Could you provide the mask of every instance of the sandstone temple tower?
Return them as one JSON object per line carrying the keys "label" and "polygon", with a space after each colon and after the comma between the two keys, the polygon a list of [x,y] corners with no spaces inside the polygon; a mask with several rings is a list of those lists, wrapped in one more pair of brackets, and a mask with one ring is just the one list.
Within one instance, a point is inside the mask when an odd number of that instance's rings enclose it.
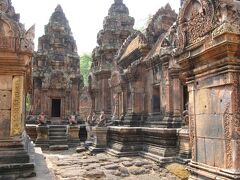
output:
{"label": "sandstone temple tower", "polygon": [[51,17],[49,23],[45,27],[45,35],[39,38],[38,50],[34,57],[33,68],[33,95],[32,108],[34,114],[38,114],[43,111],[51,120],[57,119],[63,119],[70,114],[79,115],[79,101],[80,91],[83,82],[80,73],[80,69],[79,65],[80,61],[77,51],[76,43],[72,35],[71,29],[63,11],[60,5],[58,5],[55,10]]}
{"label": "sandstone temple tower", "polygon": [[30,89],[31,85],[30,77],[31,75],[31,61],[33,54],[34,46],[33,42],[34,36],[34,26],[27,31],[25,31],[24,27],[19,21],[19,14],[16,14],[10,0],[0,0],[0,179],[15,179],[20,177],[24,178],[33,175],[34,168],[34,164],[30,162],[30,158],[27,151],[29,142],[24,129],[25,109],[25,96]]}
{"label": "sandstone temple tower", "polygon": [[89,91],[92,98],[92,111],[101,112],[99,111],[104,110],[106,114],[110,115],[112,108],[111,97],[111,93],[108,80],[111,76],[111,72],[113,67],[114,61],[114,57],[121,46],[127,37],[133,32],[134,18],[129,16],[129,11],[125,4],[124,5],[122,0],[115,0],[108,12],[108,16],[104,18],[103,29],[98,33],[97,40],[99,46],[93,50],[93,63],[90,74],[89,79]]}

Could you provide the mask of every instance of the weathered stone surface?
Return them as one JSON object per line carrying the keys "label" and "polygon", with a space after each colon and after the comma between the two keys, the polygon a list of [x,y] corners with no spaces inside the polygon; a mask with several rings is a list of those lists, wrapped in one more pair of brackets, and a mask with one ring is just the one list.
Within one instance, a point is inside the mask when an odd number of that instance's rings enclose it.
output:
{"label": "weathered stone surface", "polygon": [[123,177],[126,177],[130,175],[128,169],[129,168],[123,167],[119,167],[119,169],[118,169],[121,173],[122,178]]}
{"label": "weathered stone surface", "polygon": [[119,167],[119,165],[115,164],[110,164],[112,165],[107,165],[103,167],[106,169],[113,170],[114,169],[118,169]]}
{"label": "weathered stone surface", "polygon": [[86,151],[86,148],[84,147],[77,147],[76,150],[77,153],[80,153]]}
{"label": "weathered stone surface", "polygon": [[0,110],[10,110],[11,108],[12,92],[10,91],[0,90]]}
{"label": "weathered stone surface", "polygon": [[129,172],[134,175],[138,175],[146,173],[146,170],[143,168],[134,168],[136,167],[129,169]]}
{"label": "weathered stone surface", "polygon": [[[112,161],[118,159],[128,160],[131,162],[142,161],[150,165],[154,166],[154,162],[150,160],[146,160],[142,158],[133,157],[125,158],[117,158],[104,153],[97,154],[96,156],[91,156],[85,152],[79,153],[75,153],[75,149],[70,149],[67,151],[55,152],[51,152],[51,154],[44,154],[47,156],[47,160],[51,160],[51,166],[53,169],[55,174],[59,179],[64,178],[69,179],[67,178],[72,178],[83,179],[81,178],[90,179],[97,179],[98,176],[101,179],[120,179],[124,178],[137,179],[141,179],[143,174],[146,174],[148,177],[148,179],[161,180],[162,176],[160,177],[158,171],[148,170],[148,168],[138,167],[134,166],[130,167],[124,167],[121,160],[118,162],[113,163]],[[163,173],[164,171],[164,176],[168,176],[168,171],[162,168]],[[97,159],[103,157],[107,159],[103,162]],[[85,155],[88,159],[82,159]],[[70,174],[74,169],[77,171]],[[132,168],[133,174],[129,173]]]}
{"label": "weathered stone surface", "polygon": [[133,162],[129,161],[125,161],[121,163],[126,167],[128,167],[133,166]]}
{"label": "weathered stone surface", "polygon": [[12,88],[12,76],[6,75],[2,75],[4,76],[0,76],[0,86],[1,84],[0,89],[1,90],[11,90]]}
{"label": "weathered stone surface", "polygon": [[49,150],[54,151],[63,150],[67,150],[69,148],[68,145],[51,145],[49,148]]}
{"label": "weathered stone surface", "polygon": [[9,137],[10,135],[10,127],[9,120],[10,122],[11,111],[9,110],[0,110],[0,130],[1,128],[0,135],[0,139],[4,138],[5,137]]}
{"label": "weathered stone surface", "polygon": [[108,160],[108,157],[104,154],[97,154],[96,157],[100,162],[104,162]]}
{"label": "weathered stone surface", "polygon": [[141,167],[146,164],[145,163],[144,161],[136,160],[138,161],[134,161],[134,165],[138,167]]}
{"label": "weathered stone surface", "polygon": [[93,170],[91,171],[85,172],[83,176],[83,177],[88,178],[104,178],[106,176],[104,172],[99,170]]}

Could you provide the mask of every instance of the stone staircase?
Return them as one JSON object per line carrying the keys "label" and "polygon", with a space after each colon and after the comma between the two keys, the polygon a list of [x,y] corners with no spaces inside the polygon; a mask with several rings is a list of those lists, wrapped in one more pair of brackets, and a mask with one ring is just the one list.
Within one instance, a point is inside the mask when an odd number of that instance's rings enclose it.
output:
{"label": "stone staircase", "polygon": [[49,128],[49,150],[67,150],[68,148],[68,143],[67,130],[67,126],[65,125],[50,125]]}

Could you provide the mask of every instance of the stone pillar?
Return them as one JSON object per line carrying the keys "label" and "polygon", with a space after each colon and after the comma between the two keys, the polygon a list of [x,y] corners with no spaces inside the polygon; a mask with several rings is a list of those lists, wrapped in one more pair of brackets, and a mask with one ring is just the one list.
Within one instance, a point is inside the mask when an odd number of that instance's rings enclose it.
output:
{"label": "stone pillar", "polygon": [[36,126],[37,136],[36,142],[36,146],[43,147],[41,148],[47,149],[49,146],[49,127],[45,125],[38,125],[40,126]]}
{"label": "stone pillar", "polygon": [[106,127],[94,127],[92,128],[93,138],[93,146],[90,146],[89,149],[92,153],[96,153],[105,151],[107,147],[107,134],[108,128]]}
{"label": "stone pillar", "polygon": [[131,85],[130,92],[131,90],[131,97],[127,99],[129,100],[128,105],[128,109],[127,114],[125,118],[124,124],[125,124],[128,126],[135,126],[135,127],[139,126],[142,122],[142,117],[144,109],[144,98],[145,93],[144,92],[143,83],[140,81],[135,81],[133,82],[128,82],[132,84]]}
{"label": "stone pillar", "polygon": [[28,153],[29,139],[24,129],[25,113],[25,95],[30,85],[25,81],[30,78],[28,72],[32,72],[27,68],[31,68],[31,60],[33,52],[33,48],[34,28],[32,27],[26,32],[22,27],[17,17],[19,17],[14,11],[9,0],[9,3],[5,4],[8,7],[0,6],[0,22],[1,26],[0,31],[0,165],[0,179],[15,179],[20,177],[24,178],[34,174],[34,164],[30,162],[30,159]]}
{"label": "stone pillar", "polygon": [[163,119],[164,123],[167,127],[171,127],[174,126],[173,123],[173,117],[174,113],[173,106],[173,98],[175,97],[172,97],[174,93],[173,92],[173,80],[169,73],[168,65],[163,67],[163,71],[164,77],[162,78],[166,78],[162,81],[165,83],[165,86],[163,86],[164,94],[164,102],[163,104],[165,108],[165,114]]}
{"label": "stone pillar", "polygon": [[169,69],[169,73],[171,77],[171,85],[170,83],[171,88],[170,95],[169,99],[172,105],[172,126],[175,127],[180,127],[182,123],[182,119],[181,115],[183,110],[183,97],[182,99],[183,93],[181,83],[179,78],[180,72],[180,68],[174,68],[174,67]]}
{"label": "stone pillar", "polygon": [[68,126],[68,143],[70,147],[74,147],[79,145],[80,143],[79,133],[80,129],[80,125],[72,125]]}

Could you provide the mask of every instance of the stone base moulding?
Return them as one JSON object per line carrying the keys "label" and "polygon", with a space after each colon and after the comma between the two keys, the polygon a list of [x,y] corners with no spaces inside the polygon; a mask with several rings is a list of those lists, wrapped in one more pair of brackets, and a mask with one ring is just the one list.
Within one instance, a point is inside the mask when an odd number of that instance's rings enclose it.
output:
{"label": "stone base moulding", "polygon": [[127,156],[141,156],[158,162],[162,164],[173,162],[176,160],[178,154],[177,145],[177,129],[159,128],[135,127],[109,127],[108,138],[108,146],[107,153],[120,157]]}
{"label": "stone base moulding", "polygon": [[0,140],[0,179],[13,179],[30,177],[35,176],[34,167],[34,163],[30,162],[30,158],[27,151],[27,147],[29,142],[27,139],[24,139],[28,137],[24,137],[23,139],[12,139]]}
{"label": "stone base moulding", "polygon": [[191,172],[191,177],[190,175],[189,180],[197,180],[201,179],[208,180],[216,179],[223,180],[227,180],[240,179],[240,172],[234,172],[230,170],[227,170],[218,168],[195,162],[191,161],[189,164],[189,167],[188,165],[187,170]]}
{"label": "stone base moulding", "polygon": [[92,153],[104,152],[106,150],[107,146],[107,136],[108,128],[106,127],[94,127],[92,128],[93,138],[93,145],[87,148],[90,150],[91,154]]}

